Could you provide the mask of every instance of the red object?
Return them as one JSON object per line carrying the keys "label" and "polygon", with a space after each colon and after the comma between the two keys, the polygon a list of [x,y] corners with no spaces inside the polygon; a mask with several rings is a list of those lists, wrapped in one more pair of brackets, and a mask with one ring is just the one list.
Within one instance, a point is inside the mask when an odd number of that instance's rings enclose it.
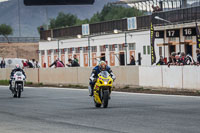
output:
{"label": "red object", "polygon": [[57,63],[56,67],[64,67],[64,65],[59,61],[57,61]]}
{"label": "red object", "polygon": [[23,67],[27,67],[28,65],[25,61],[23,64]]}
{"label": "red object", "polygon": [[43,67],[46,68],[46,63],[45,64],[44,62]]}
{"label": "red object", "polygon": [[167,63],[167,58],[165,56],[164,61],[166,65]]}

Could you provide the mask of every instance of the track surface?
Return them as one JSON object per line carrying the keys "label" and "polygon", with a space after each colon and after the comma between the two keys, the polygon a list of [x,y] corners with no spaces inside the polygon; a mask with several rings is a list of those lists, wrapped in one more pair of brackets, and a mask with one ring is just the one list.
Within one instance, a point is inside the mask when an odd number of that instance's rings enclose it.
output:
{"label": "track surface", "polygon": [[72,89],[67,88],[63,89],[55,88],[25,88],[25,90],[22,94],[22,98],[18,99],[12,98],[8,87],[0,87],[0,132],[3,133],[200,133],[200,97],[173,96],[157,95],[126,93],[121,93],[113,92],[107,109],[101,108],[95,108],[92,99],[88,95],[88,91],[84,90]]}

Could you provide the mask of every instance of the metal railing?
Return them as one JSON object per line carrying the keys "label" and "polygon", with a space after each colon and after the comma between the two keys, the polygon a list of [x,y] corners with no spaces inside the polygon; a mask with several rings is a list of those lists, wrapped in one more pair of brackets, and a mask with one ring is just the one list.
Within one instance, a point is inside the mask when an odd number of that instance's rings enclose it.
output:
{"label": "metal railing", "polygon": [[39,42],[40,38],[38,37],[8,37],[8,40],[4,37],[0,37],[0,43],[8,43],[8,41],[9,39],[9,43],[35,43]]}

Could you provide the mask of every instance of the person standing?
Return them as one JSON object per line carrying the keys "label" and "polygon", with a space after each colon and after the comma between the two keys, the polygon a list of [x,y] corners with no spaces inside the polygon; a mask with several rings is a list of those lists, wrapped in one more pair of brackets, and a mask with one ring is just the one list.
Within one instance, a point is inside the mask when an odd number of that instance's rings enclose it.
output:
{"label": "person standing", "polygon": [[1,68],[5,68],[6,64],[4,58],[3,58],[0,64],[1,64]]}
{"label": "person standing", "polygon": [[73,57],[74,58],[74,62],[75,60],[78,64],[79,63],[79,59],[78,61],[77,56],[75,53]]}
{"label": "person standing", "polygon": [[197,55],[197,63],[199,66],[200,62],[200,50],[198,50],[196,51]]}
{"label": "person standing", "polygon": [[130,64],[127,65],[135,65],[135,59],[133,55],[131,55],[130,60]]}

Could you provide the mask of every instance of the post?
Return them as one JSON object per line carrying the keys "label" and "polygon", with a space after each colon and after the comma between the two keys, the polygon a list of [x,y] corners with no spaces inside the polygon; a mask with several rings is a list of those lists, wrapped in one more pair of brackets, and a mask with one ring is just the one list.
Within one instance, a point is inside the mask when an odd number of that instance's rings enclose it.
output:
{"label": "post", "polygon": [[90,36],[88,36],[88,56],[89,66],[90,68]]}
{"label": "post", "polygon": [[179,34],[179,52],[181,52],[181,39]]}
{"label": "post", "polygon": [[125,66],[127,66],[127,32],[125,32]]}
{"label": "post", "polygon": [[58,59],[59,57],[59,38],[58,40]]}

